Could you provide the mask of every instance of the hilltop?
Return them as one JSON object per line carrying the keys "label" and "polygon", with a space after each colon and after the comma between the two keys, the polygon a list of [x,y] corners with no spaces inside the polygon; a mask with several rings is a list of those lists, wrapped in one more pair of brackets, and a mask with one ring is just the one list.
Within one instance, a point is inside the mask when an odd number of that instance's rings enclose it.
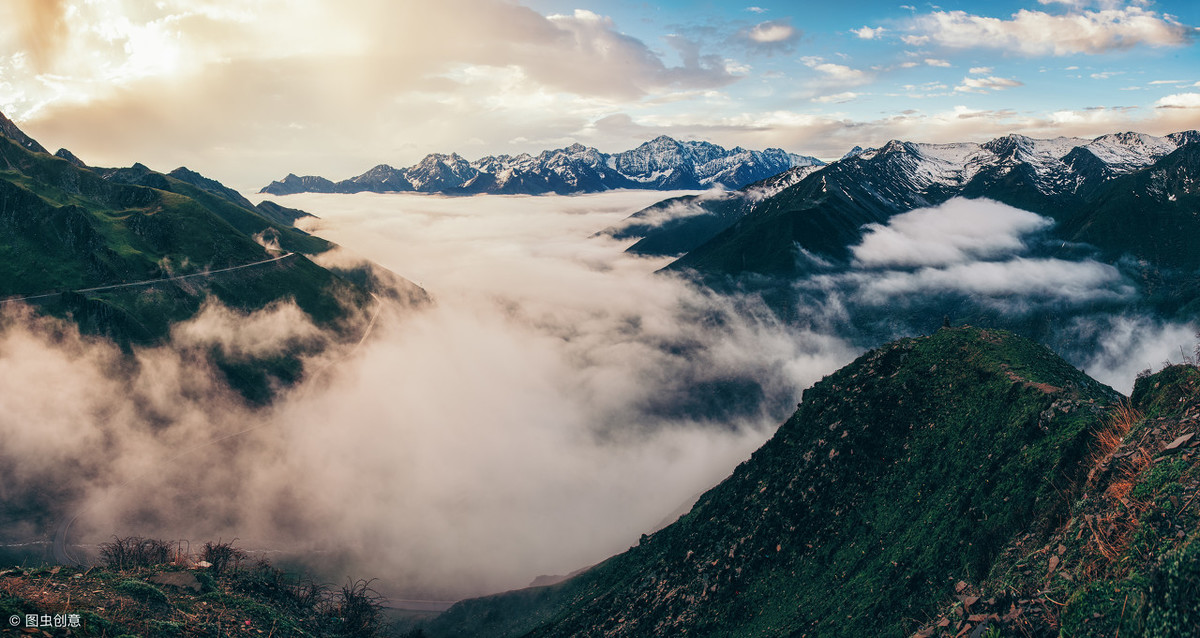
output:
{"label": "hilltop", "polygon": [[[1177,366],[1139,381],[1131,409],[1118,394],[1075,369],[1043,347],[1007,332],[962,328],[895,342],[870,352],[807,390],[796,412],[765,445],[675,523],[563,583],[461,602],[425,628],[430,636],[760,636],[963,635],[986,626],[1008,635],[1055,635],[1060,626],[1099,627],[1118,622],[1185,628],[1196,613],[1180,607],[1179,588],[1196,587],[1196,514],[1189,507],[1200,477],[1190,439],[1177,437],[1198,427],[1200,374],[1191,366]],[[1119,501],[1097,502],[1115,469],[1122,494],[1138,497],[1132,518]],[[1137,588],[1143,602],[1122,620],[1112,592]],[[1124,470],[1130,449],[1143,450],[1148,460]],[[1175,455],[1157,454],[1172,439]],[[1132,413],[1132,431],[1117,448]],[[1125,539],[1143,538],[1115,543],[1113,523]]]}

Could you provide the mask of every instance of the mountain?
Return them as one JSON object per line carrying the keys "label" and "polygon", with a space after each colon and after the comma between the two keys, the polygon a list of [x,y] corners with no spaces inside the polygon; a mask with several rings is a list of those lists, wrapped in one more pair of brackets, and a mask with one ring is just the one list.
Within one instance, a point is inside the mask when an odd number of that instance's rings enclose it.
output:
{"label": "mountain", "polygon": [[381,164],[358,176],[335,183],[319,176],[298,177],[292,174],[263,188],[261,192],[278,195],[306,192],[402,192],[409,191],[465,195],[485,193],[512,194],[564,194],[594,192],[623,188],[668,190],[679,189],[703,189],[716,186],[736,189],[780,173],[792,167],[823,164],[819,159],[787,153],[779,149],[752,151],[738,147],[728,149],[702,141],[678,141],[666,136],[661,136],[630,150],[610,155],[577,143],[565,148],[544,151],[535,156],[529,154],[489,156],[470,162],[456,154],[430,154],[414,166],[400,169]]}
{"label": "mountain", "polygon": [[626,250],[632,253],[655,256],[678,256],[697,248],[752,211],[763,201],[820,169],[822,165],[806,165],[792,168],[738,190],[713,189],[704,193],[667,199],[634,213],[619,224],[600,231],[597,235],[606,235],[619,240],[634,238],[639,240]]}
{"label": "mountain", "polygon": [[[1007,332],[962,328],[940,330],[928,337],[901,340],[870,352],[806,390],[798,409],[770,440],[675,523],[640,540],[637,545],[561,583],[460,602],[426,628],[429,636],[821,636],[910,635],[947,604],[958,580],[977,585],[1002,576],[1013,558],[1004,552],[1020,540],[1058,529],[1071,515],[1094,463],[1097,437],[1109,424],[1106,408],[1121,399],[1117,393],[1083,374],[1043,347]],[[1068,590],[1080,585],[1062,581]]]}
{"label": "mountain", "polygon": [[833,263],[848,264],[851,247],[859,242],[870,224],[885,224],[896,214],[943,203],[954,197],[987,198],[1046,216],[1056,221],[1055,236],[1063,242],[1080,242],[1099,247],[1111,261],[1127,253],[1165,267],[1193,269],[1200,265],[1200,252],[1184,249],[1184,238],[1200,236],[1200,221],[1193,213],[1200,195],[1194,187],[1198,132],[1191,131],[1158,137],[1134,133],[1109,134],[1090,141],[1068,137],[1042,141],[1014,134],[981,144],[926,144],[892,141],[879,149],[860,151],[809,174],[796,183],[761,200],[750,196],[731,197],[738,205],[721,212],[721,220],[728,222],[719,235],[681,258],[671,268],[732,275],[743,272],[794,277],[806,273],[802,251]]}
{"label": "mountain", "polygon": [[[4,135],[0,138],[0,295],[6,302],[20,300],[48,314],[71,319],[85,332],[109,337],[126,347],[166,342],[172,325],[195,315],[210,297],[235,310],[254,311],[277,302],[293,301],[319,325],[336,333],[346,330],[347,320],[372,302],[373,289],[360,273],[325,269],[308,258],[333,249],[333,244],[293,228],[290,221],[308,214],[266,202],[256,207],[237,192],[184,167],[163,175],[140,164],[120,169],[88,167],[65,150],[53,156],[0,115]],[[285,356],[269,362],[224,360],[216,363],[250,400],[268,400],[271,386],[297,379],[298,360]],[[418,298],[419,288],[400,279]]]}

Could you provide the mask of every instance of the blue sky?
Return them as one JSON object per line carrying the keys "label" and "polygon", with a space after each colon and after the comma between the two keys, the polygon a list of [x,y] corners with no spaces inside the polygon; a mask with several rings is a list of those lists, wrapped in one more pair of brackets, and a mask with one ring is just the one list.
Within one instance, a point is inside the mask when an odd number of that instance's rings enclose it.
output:
{"label": "blue sky", "polygon": [[143,161],[163,170],[183,164],[248,189],[290,171],[345,178],[378,164],[409,165],[427,153],[455,151],[471,159],[487,154],[533,152],[579,141],[607,151],[623,150],[660,134],[754,148],[773,146],[830,160],[855,145],[877,146],[891,139],[937,142],[987,139],[1014,132],[1038,137],[1087,136],[1131,129],[1157,134],[1200,127],[1200,10],[1194,2],[1043,0],[906,5],[902,2],[607,2],[551,0],[348,0],[163,0],[153,4],[128,0],[18,0],[17,19],[0,25],[0,109],[50,146],[69,146],[88,162],[115,164]]}

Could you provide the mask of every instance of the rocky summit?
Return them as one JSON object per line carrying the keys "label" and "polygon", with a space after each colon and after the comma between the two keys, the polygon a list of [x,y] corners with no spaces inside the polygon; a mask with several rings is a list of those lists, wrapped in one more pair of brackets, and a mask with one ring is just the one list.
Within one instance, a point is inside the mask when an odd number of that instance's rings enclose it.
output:
{"label": "rocky summit", "polygon": [[735,189],[780,173],[794,167],[823,165],[819,159],[789,153],[777,148],[755,151],[737,147],[729,149],[704,141],[678,141],[665,135],[627,151],[610,155],[577,143],[564,148],[532,154],[488,156],[470,162],[457,154],[430,154],[413,166],[399,169],[381,164],[358,176],[336,183],[322,177],[290,175],[263,188],[260,192],[281,195],[304,192],[339,193],[408,191],[465,195],[485,193],[510,194],[565,194],[595,192],[624,188],[661,190],[704,189],[716,186]]}

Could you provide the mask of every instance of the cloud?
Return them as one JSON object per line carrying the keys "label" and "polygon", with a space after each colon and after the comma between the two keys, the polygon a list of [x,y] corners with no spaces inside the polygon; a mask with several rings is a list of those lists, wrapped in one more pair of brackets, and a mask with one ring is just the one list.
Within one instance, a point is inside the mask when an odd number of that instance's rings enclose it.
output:
{"label": "cloud", "polygon": [[870,40],[878,38],[883,33],[888,30],[882,27],[875,27],[873,28],[865,26],[858,29],[851,29],[851,33],[854,33],[858,38]]}
{"label": "cloud", "polygon": [[[42,82],[27,70],[12,69],[14,58],[0,55],[0,77],[21,87],[5,94],[11,116],[45,144],[69,146],[100,165],[126,165],[139,161],[167,170],[183,164],[243,188],[257,187],[287,171],[346,177],[384,160],[395,165],[413,164],[428,152],[452,150],[473,155],[512,151],[510,139],[530,140],[521,150],[540,151],[539,139],[560,143],[591,121],[615,112],[616,105],[717,89],[739,79],[723,58],[693,45],[679,64],[669,64],[644,42],[626,34],[611,18],[584,10],[548,16],[503,0],[419,0],[401,3],[367,0],[348,12],[328,3],[295,4],[271,0],[253,6],[215,1],[202,11],[161,2],[116,7],[113,0],[80,4]],[[28,48],[16,40],[0,41],[1,52]],[[511,133],[498,140],[495,131]]]}
{"label": "cloud", "polygon": [[1031,233],[1049,228],[1053,222],[1036,214],[986,199],[971,200],[955,198],[939,206],[914,210],[891,217],[886,225],[870,224],[865,227],[863,241],[851,249],[858,267],[876,268],[880,267],[945,266],[1018,253],[1027,248],[1022,237]]}
{"label": "cloud", "polygon": [[1162,109],[1189,109],[1200,108],[1200,93],[1181,93],[1166,96],[1158,100],[1155,104],[1156,107]]}
{"label": "cloud", "polygon": [[15,18],[24,49],[29,53],[34,70],[40,73],[48,71],[69,32],[66,13],[67,8],[64,0],[15,0],[11,16]]}
{"label": "cloud", "polygon": [[1008,20],[970,14],[963,11],[938,11],[915,18],[915,32],[909,44],[930,42],[952,48],[994,48],[1029,56],[1048,55],[1099,54],[1141,46],[1186,46],[1194,37],[1193,30],[1170,17],[1136,7],[1095,11],[1082,11],[1059,15],[1021,9]]}
{"label": "cloud", "polygon": [[[1029,308],[1031,299],[1078,304],[1100,301],[1113,301],[1128,298],[1134,293],[1130,287],[1123,287],[1119,271],[1112,266],[1093,261],[1074,262],[1056,259],[1035,259],[1015,258],[1007,261],[997,262],[984,261],[956,264],[943,268],[926,267],[913,272],[890,271],[866,283],[859,291],[860,299],[869,304],[886,304],[900,297],[951,292],[997,299],[995,306],[1014,313],[1021,313]],[[1010,304],[1008,298],[1017,298]]]}
{"label": "cloud", "polygon": [[926,65],[936,67],[950,67],[952,66],[950,62],[946,60],[942,59],[926,58],[924,61]]}
{"label": "cloud", "polygon": [[811,101],[818,103],[843,103],[851,101],[858,97],[861,94],[853,92],[840,92],[840,93],[825,95],[812,98]]}
{"label": "cloud", "polygon": [[746,8],[746,11],[759,14],[764,13],[768,10],[762,7],[754,6],[750,6]]}
{"label": "cloud", "polygon": [[954,89],[957,92],[964,92],[985,93],[990,90],[997,91],[1024,85],[1018,80],[993,76],[983,77],[968,77],[963,78],[962,83]]}
{"label": "cloud", "polygon": [[754,51],[768,54],[788,52],[794,50],[795,44],[802,34],[799,30],[792,26],[789,19],[780,19],[761,22],[751,27],[741,29],[734,35],[734,40]]}
{"label": "cloud", "polygon": [[844,65],[826,62],[821,57],[811,56],[803,59],[804,64],[818,72],[827,80],[837,85],[857,85],[871,81],[871,76],[867,72]]}
{"label": "cloud", "polygon": [[983,74],[984,75],[989,74],[993,72],[993,67],[972,67],[968,70],[970,74],[975,75]]}
{"label": "cloud", "polygon": [[1089,375],[1127,395],[1131,393],[1136,375],[1143,370],[1158,370],[1164,361],[1181,362],[1181,349],[1188,351],[1196,341],[1198,326],[1164,321],[1150,317],[1133,314],[1122,314],[1114,316],[1094,317],[1080,317],[1071,321],[1071,330],[1087,348],[1079,354],[1083,361],[1080,367]]}
{"label": "cloud", "polygon": [[[851,359],[856,351],[838,339],[778,323],[752,298],[721,297],[655,271],[666,262],[626,256],[621,243],[589,236],[662,196],[658,193],[636,192],[573,197],[292,196],[283,202],[318,212],[317,231],[426,285],[437,301],[418,310],[386,304],[363,346],[335,345],[306,360],[305,370],[320,370],[268,408],[249,409],[229,393],[201,354],[218,347],[234,356],[267,355],[314,334],[295,306],[283,305],[248,315],[213,305],[176,329],[176,343],[123,355],[116,347],[81,337],[56,320],[7,314],[0,323],[0,426],[0,478],[6,500],[18,494],[42,494],[46,500],[21,502],[62,515],[82,511],[72,537],[85,544],[132,533],[195,540],[238,537],[243,548],[279,552],[338,581],[346,574],[381,578],[376,587],[399,597],[459,597],[522,586],[541,573],[566,573],[622,550],[692,496],[725,477],[792,411],[800,390]],[[4,535],[45,533],[33,521],[0,521]]]}

